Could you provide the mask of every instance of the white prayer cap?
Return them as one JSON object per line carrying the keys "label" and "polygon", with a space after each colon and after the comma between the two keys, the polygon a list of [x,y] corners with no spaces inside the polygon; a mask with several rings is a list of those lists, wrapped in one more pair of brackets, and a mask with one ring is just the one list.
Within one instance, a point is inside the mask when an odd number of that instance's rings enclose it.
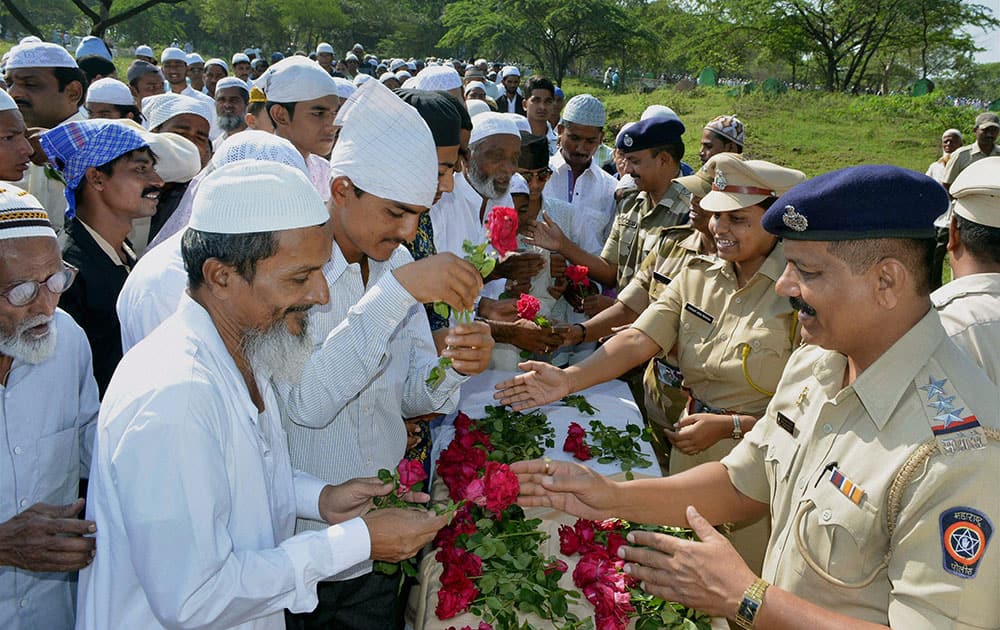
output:
{"label": "white prayer cap", "polygon": [[221,67],[228,75],[229,69],[228,64],[224,60],[217,58],[213,58],[205,62],[205,67],[207,71],[208,66],[215,65]]}
{"label": "white prayer cap", "polygon": [[4,90],[0,90],[0,111],[18,110],[16,103],[11,96]]}
{"label": "white prayer cap", "polygon": [[473,128],[470,135],[470,144],[477,142],[491,136],[498,135],[510,135],[520,139],[520,131],[516,121],[506,114],[495,112],[489,112],[476,115],[472,118]]}
{"label": "white prayer cap", "polygon": [[450,66],[442,66],[438,67],[429,67],[413,77],[416,89],[431,90],[449,90],[462,88],[462,78],[454,68]]}
{"label": "white prayer cap", "polygon": [[194,143],[178,134],[169,132],[163,133],[154,133],[145,129],[136,121],[126,118],[110,121],[130,128],[140,135],[157,158],[155,170],[164,182],[182,183],[190,181],[201,170],[200,151]]}
{"label": "white prayer cap", "polygon": [[329,221],[329,214],[319,194],[301,169],[270,161],[241,161],[222,166],[202,179],[193,201],[189,228],[203,232],[223,234],[240,234],[284,231],[321,225]]}
{"label": "white prayer cap", "polygon": [[406,62],[406,64],[407,69],[412,72],[416,72],[417,71],[417,67],[416,62],[412,61],[410,61]]}
{"label": "white prayer cap", "polygon": [[587,126],[602,127],[606,124],[606,109],[602,102],[591,94],[581,94],[573,97],[567,101],[561,115],[560,122],[569,122]]}
{"label": "white prayer cap", "polygon": [[[345,175],[360,189],[377,197],[401,203],[425,207],[431,206],[437,191],[438,179],[436,147],[430,129],[415,108],[408,105],[380,82],[370,81],[360,87],[338,113],[336,124],[342,128],[330,158],[331,179]],[[400,156],[406,156],[408,171],[405,181],[383,175],[398,166]]]}
{"label": "white prayer cap", "polygon": [[466,84],[464,91],[466,95],[471,91],[475,89],[479,89],[485,91],[485,86],[482,82],[478,81],[471,81]]}
{"label": "white prayer cap", "polygon": [[334,49],[329,43],[323,42],[317,45],[316,52],[318,54],[325,53],[330,54],[334,54]]}
{"label": "white prayer cap", "polygon": [[220,90],[233,87],[239,88],[245,91],[249,97],[250,88],[245,81],[242,80],[237,77],[226,76],[218,80],[215,90],[217,95]]}
{"label": "white prayer cap", "polygon": [[[401,86],[402,89],[419,89],[416,77],[410,77],[403,82]],[[398,78],[398,72],[397,74],[397,80]]]}
{"label": "white prayer cap", "polygon": [[395,73],[387,71],[381,74],[378,81],[385,83],[384,82],[390,79],[399,79]]}
{"label": "white prayer cap", "polygon": [[518,173],[514,173],[510,179],[509,194],[530,194],[530,190],[527,181]]}
{"label": "white prayer cap", "polygon": [[105,103],[114,105],[131,106],[135,105],[134,98],[128,86],[124,83],[114,78],[109,77],[105,77],[91,83],[87,91],[85,102],[90,103]]}
{"label": "white prayer cap", "polygon": [[204,59],[197,53],[193,52],[186,55],[186,62],[189,66],[198,63],[204,64]]}
{"label": "white prayer cap", "polygon": [[155,130],[170,119],[181,114],[192,114],[202,117],[211,124],[214,117],[214,112],[211,103],[180,94],[166,93],[147,97],[143,99],[141,109],[146,120],[147,129]]}
{"label": "white prayer cap", "polygon": [[21,68],[35,68],[55,67],[78,68],[77,63],[65,48],[56,44],[40,42],[30,42],[20,44],[12,48],[5,69],[9,70]]}
{"label": "white prayer cap", "polygon": [[338,77],[332,77],[337,86],[337,94],[340,99],[345,100],[351,97],[357,89],[356,85],[350,80]]}
{"label": "white prayer cap", "polygon": [[401,70],[395,73],[396,79],[402,82],[412,78],[412,74],[406,70]]}
{"label": "white prayer cap", "polygon": [[474,117],[479,114],[492,111],[487,103],[482,100],[473,99],[473,100],[466,101],[466,107],[469,113],[470,117]]}
{"label": "white prayer cap", "polygon": [[672,119],[679,120],[679,116],[670,108],[663,105],[655,104],[647,107],[642,114],[640,120],[646,120],[652,118]]}
{"label": "white prayer cap", "polygon": [[508,65],[502,68],[500,74],[501,80],[510,76],[515,76],[520,77],[521,75],[519,70],[517,67]]}
{"label": "white prayer cap", "polygon": [[43,41],[39,37],[32,35],[22,38],[19,42],[19,44],[34,43],[40,43]]}
{"label": "white prayer cap", "polygon": [[181,61],[187,64],[187,56],[182,49],[174,47],[169,47],[162,50],[160,60],[161,64],[170,61]]}
{"label": "white prayer cap", "polygon": [[355,61],[355,62],[359,61],[357,56],[353,53],[348,53],[345,57],[345,61]]}
{"label": "white prayer cap", "polygon": [[231,60],[231,64],[235,66],[238,63],[250,63],[249,56],[245,53],[237,53],[232,56]]}
{"label": "white prayer cap", "polygon": [[362,73],[358,73],[354,78],[353,83],[355,87],[359,87],[368,81],[374,78],[370,75]]}
{"label": "white prayer cap", "polygon": [[265,94],[268,101],[280,103],[290,103],[313,100],[338,93],[338,85],[330,75],[321,66],[305,57],[294,56],[281,61],[267,69],[254,84]]}
{"label": "white prayer cap", "polygon": [[528,133],[531,133],[531,128],[530,123],[526,117],[526,116],[520,114],[504,112],[503,114],[513,120],[517,126],[518,130]]}
{"label": "white prayer cap", "polygon": [[488,64],[487,60],[484,58],[478,58],[480,59],[476,59],[474,65],[478,66],[482,64]]}
{"label": "white prayer cap", "polygon": [[211,162],[213,169],[218,169],[228,164],[245,160],[255,160],[276,162],[296,168],[308,176],[308,168],[301,154],[291,142],[272,133],[259,130],[248,129],[227,138],[217,149],[212,158]]}
{"label": "white prayer cap", "polygon": [[407,65],[402,59],[393,59],[389,65],[389,69],[391,72],[395,72]]}
{"label": "white prayer cap", "polygon": [[75,57],[78,59],[89,56],[99,56],[111,61],[112,57],[106,44],[100,38],[93,36],[87,36],[82,39],[75,52]]}
{"label": "white prayer cap", "polygon": [[154,57],[153,51],[151,47],[147,45],[139,45],[135,50],[135,55],[137,56]]}
{"label": "white prayer cap", "polygon": [[56,233],[52,227],[47,213],[39,201],[33,196],[20,188],[3,182],[0,186],[0,240],[33,237],[47,237],[56,238]]}

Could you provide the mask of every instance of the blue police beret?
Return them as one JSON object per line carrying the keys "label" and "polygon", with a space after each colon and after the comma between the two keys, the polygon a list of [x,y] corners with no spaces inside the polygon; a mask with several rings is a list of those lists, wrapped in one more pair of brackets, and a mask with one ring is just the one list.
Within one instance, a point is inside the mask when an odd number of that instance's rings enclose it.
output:
{"label": "blue police beret", "polygon": [[769,232],[786,239],[823,241],[854,240],[880,238],[932,238],[935,234],[934,219],[948,209],[948,196],[943,187],[931,178],[911,170],[887,165],[864,165],[837,170],[813,178],[795,186],[776,200],[763,216],[762,225]]}
{"label": "blue police beret", "polygon": [[682,137],[685,131],[683,123],[676,119],[666,119],[661,117],[643,120],[629,125],[627,130],[623,131],[616,140],[616,148],[627,153],[661,146],[671,143],[677,143],[682,142]]}

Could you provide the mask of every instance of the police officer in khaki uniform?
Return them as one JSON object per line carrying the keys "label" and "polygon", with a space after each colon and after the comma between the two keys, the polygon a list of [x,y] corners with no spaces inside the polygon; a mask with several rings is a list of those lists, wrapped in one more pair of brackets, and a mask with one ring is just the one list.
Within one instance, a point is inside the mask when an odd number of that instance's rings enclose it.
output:
{"label": "police officer in khaki uniform", "polygon": [[[745,161],[727,153],[714,156],[706,166],[707,174],[713,178],[712,190],[701,202],[702,209],[713,213],[710,223],[719,258],[694,256],[628,330],[616,335],[586,361],[562,370],[538,362],[528,362],[530,372],[498,386],[501,390],[525,385],[533,390],[527,399],[507,400],[509,389],[498,395],[503,402],[514,402],[515,409],[544,404],[615,377],[657,355],[663,356],[677,345],[677,359],[688,399],[676,425],[664,432],[673,446],[669,466],[671,475],[706,461],[719,461],[764,412],[791,352],[797,344],[795,313],[788,301],[774,294],[774,283],[786,265],[781,244],[761,227],[760,219],[774,198],[805,179],[803,173],[762,161]],[[767,537],[765,521],[739,534],[737,545],[747,561],[760,566]]]}
{"label": "police officer in khaki uniform", "polygon": [[932,293],[931,298],[940,315],[945,329],[954,341],[983,367],[993,382],[1000,384],[1000,157],[987,157],[969,166],[955,179],[950,191],[955,200],[948,226],[948,244],[949,258],[954,280]]}
{"label": "police officer in khaki uniform", "polygon": [[[899,628],[908,630],[1000,627],[1000,569],[994,537],[1000,513],[1000,495],[991,491],[1000,477],[1000,393],[978,366],[949,339],[929,298],[929,256],[933,247],[933,219],[947,207],[947,195],[935,181],[911,171],[889,166],[859,166],[822,175],[790,190],[765,213],[764,227],[785,239],[787,266],[775,288],[798,308],[805,345],[792,356],[765,416],[727,458],[672,477],[615,483],[575,463],[535,460],[512,465],[521,483],[521,505],[555,507],[587,518],[620,517],[635,521],[693,526],[700,543],[641,531],[629,536],[635,547],[625,547],[626,570],[650,593],[735,621],[741,628]],[[773,530],[760,579],[710,525],[771,511]],[[531,398],[523,385],[505,397],[514,404]]]}

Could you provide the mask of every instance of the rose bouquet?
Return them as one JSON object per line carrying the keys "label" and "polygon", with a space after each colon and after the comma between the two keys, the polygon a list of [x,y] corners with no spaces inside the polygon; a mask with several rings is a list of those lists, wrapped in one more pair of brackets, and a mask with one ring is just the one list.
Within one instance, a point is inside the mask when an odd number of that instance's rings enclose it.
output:
{"label": "rose bouquet", "polygon": [[566,300],[572,304],[575,311],[579,312],[583,312],[583,300],[587,297],[598,293],[599,291],[596,285],[589,279],[589,267],[582,265],[567,265],[565,272],[565,276],[568,283]]}

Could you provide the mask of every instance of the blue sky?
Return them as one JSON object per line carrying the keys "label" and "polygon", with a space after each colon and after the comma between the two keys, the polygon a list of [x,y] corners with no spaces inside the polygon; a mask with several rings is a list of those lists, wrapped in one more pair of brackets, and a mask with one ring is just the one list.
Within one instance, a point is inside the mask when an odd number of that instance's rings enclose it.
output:
{"label": "blue sky", "polygon": [[[987,50],[977,54],[976,59],[979,63],[1000,62],[1000,30],[995,30],[988,32],[984,32],[978,29],[973,31],[978,46]],[[977,0],[977,2],[992,9],[994,16],[1000,17],[1000,0]]]}

